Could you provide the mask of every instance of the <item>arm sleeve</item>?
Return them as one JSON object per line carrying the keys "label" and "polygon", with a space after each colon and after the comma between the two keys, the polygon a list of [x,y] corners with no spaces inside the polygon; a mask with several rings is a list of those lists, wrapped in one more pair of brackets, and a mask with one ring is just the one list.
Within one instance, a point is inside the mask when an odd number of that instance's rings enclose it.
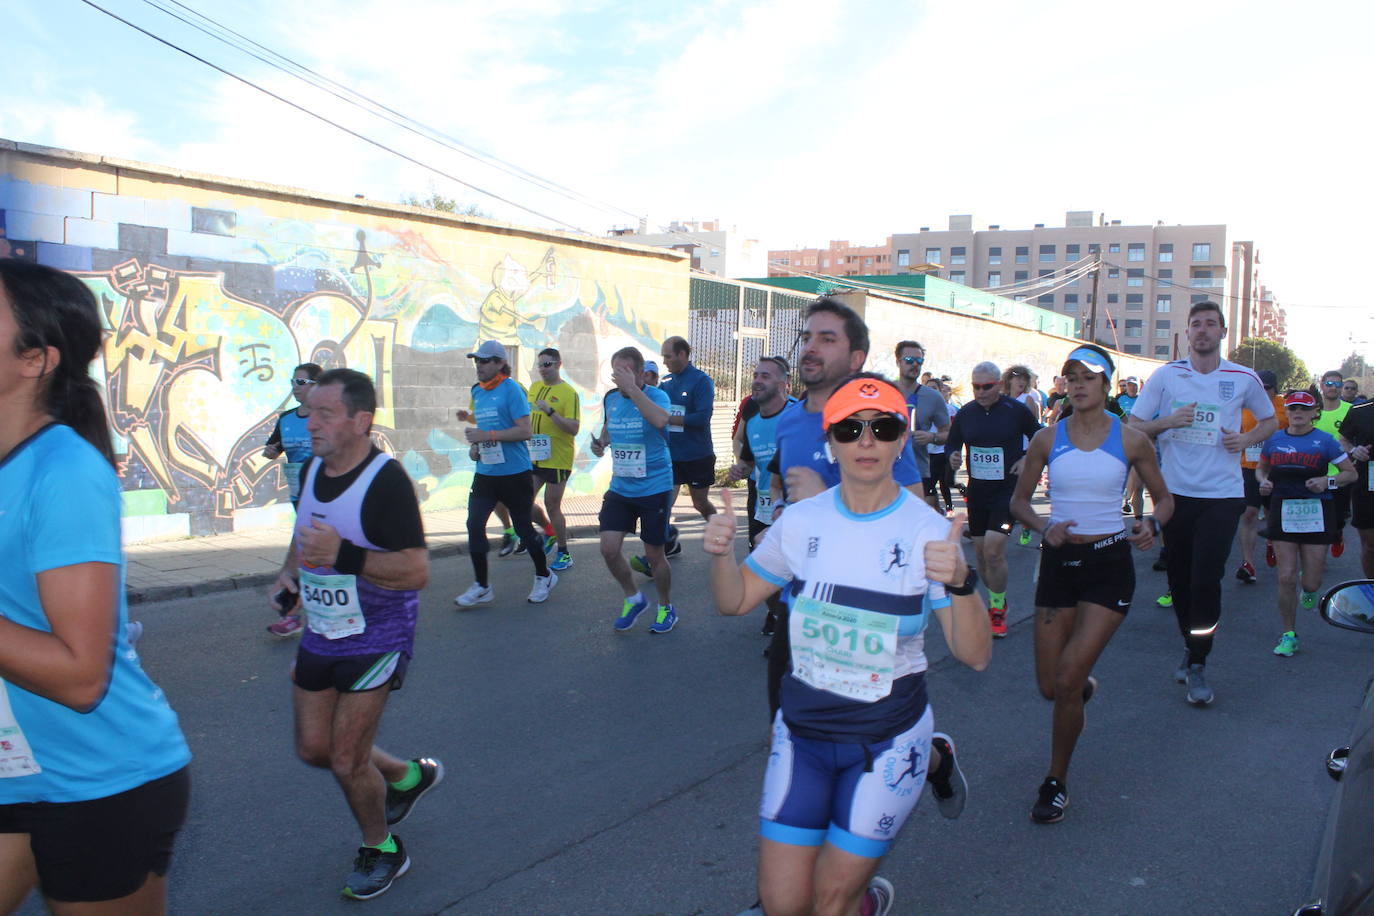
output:
{"label": "arm sleeve", "polygon": [[43,473],[33,498],[26,534],[32,560],[31,574],[89,562],[98,562],[119,565],[122,561],[120,520],[121,498],[118,484],[109,465],[92,450],[87,455],[84,449],[80,454],[80,463],[72,463]]}
{"label": "arm sleeve", "polygon": [[423,522],[412,482],[398,461],[391,460],[378,472],[363,500],[362,511],[363,530],[369,541],[390,553],[426,545]]}
{"label": "arm sleeve", "polygon": [[946,454],[954,453],[962,449],[963,443],[960,417],[960,412],[957,412],[951,419],[949,427],[950,431],[946,443]]}
{"label": "arm sleeve", "polygon": [[714,384],[710,377],[703,372],[698,379],[692,390],[690,400],[690,409],[684,412],[683,427],[709,428],[714,406]]}
{"label": "arm sleeve", "polygon": [[764,537],[745,561],[744,565],[761,578],[770,583],[780,587],[789,583],[795,577],[784,555],[782,542],[786,528],[786,514],[777,523],[769,527]]}
{"label": "arm sleeve", "polygon": [[1131,411],[1131,417],[1146,421],[1155,419],[1161,412],[1160,408],[1164,384],[1161,377],[1164,370],[1160,369],[1148,379],[1147,379]]}

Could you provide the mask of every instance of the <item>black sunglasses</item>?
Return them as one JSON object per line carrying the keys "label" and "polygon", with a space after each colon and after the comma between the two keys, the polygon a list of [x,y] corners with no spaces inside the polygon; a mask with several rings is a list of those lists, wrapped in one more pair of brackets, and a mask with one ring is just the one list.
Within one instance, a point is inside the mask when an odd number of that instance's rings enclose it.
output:
{"label": "black sunglasses", "polygon": [[308,386],[317,384],[316,380],[307,378],[293,378],[291,381],[294,386]]}
{"label": "black sunglasses", "polygon": [[538,364],[539,368],[551,368],[557,365],[557,362],[542,362]]}
{"label": "black sunglasses", "polygon": [[852,443],[860,439],[865,428],[869,429],[876,440],[884,442],[895,442],[906,432],[907,426],[903,420],[889,415],[868,420],[849,418],[838,421],[829,427],[829,433],[836,442],[844,444]]}
{"label": "black sunglasses", "polygon": [[473,357],[475,363],[484,365],[490,363],[500,361],[495,357],[489,357],[485,358],[481,357]]}
{"label": "black sunglasses", "polygon": [[986,384],[971,383],[972,388],[976,391],[988,390],[996,387],[998,383],[994,382],[995,383],[984,383]]}

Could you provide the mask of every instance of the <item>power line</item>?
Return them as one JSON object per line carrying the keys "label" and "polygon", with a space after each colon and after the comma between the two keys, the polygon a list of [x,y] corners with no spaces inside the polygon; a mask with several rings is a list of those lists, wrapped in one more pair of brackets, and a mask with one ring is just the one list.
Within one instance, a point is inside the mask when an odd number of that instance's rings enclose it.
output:
{"label": "power line", "polygon": [[394,149],[377,140],[342,125],[302,105],[292,101],[198,55],[122,17],[90,0],[79,0],[87,5],[156,41],[197,61],[224,75],[253,88],[300,112],[336,128],[366,143],[471,189],[481,194],[558,225],[567,226],[590,237],[594,235],[570,222],[538,211],[480,187],[404,153]]}

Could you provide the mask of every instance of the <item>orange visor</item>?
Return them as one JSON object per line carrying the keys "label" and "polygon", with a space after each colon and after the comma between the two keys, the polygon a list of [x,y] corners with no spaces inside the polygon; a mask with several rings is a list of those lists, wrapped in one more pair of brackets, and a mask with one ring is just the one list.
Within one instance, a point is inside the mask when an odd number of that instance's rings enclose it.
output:
{"label": "orange visor", "polygon": [[902,393],[891,383],[879,379],[859,378],[844,384],[830,396],[823,411],[823,423],[826,430],[835,423],[864,410],[876,410],[892,414],[906,420],[908,413],[908,406]]}

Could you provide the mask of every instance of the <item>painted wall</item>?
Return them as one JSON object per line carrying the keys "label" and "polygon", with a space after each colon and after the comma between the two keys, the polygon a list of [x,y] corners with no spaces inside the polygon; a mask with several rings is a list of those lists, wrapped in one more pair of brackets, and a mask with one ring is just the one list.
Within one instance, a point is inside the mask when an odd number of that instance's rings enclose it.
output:
{"label": "painted wall", "polygon": [[76,273],[96,292],[109,335],[93,374],[104,383],[125,489],[126,540],[216,533],[287,521],[292,516],[280,463],[259,456],[278,412],[295,406],[289,392],[292,369],[301,362],[356,368],[372,376],[378,387],[377,439],[407,467],[427,510],[464,505],[473,469],[453,410],[466,406],[474,370],[466,355],[478,341],[495,338],[511,348],[517,380],[537,381],[533,356],[547,345],[562,350],[566,378],[584,399],[577,469],[570,482],[572,492],[592,492],[606,483],[584,443],[600,426],[600,392],[606,390],[611,352],[630,344],[654,354],[665,337],[687,332],[688,264],[679,254],[368,202],[305,196],[299,192],[0,141],[0,256],[29,258]]}

